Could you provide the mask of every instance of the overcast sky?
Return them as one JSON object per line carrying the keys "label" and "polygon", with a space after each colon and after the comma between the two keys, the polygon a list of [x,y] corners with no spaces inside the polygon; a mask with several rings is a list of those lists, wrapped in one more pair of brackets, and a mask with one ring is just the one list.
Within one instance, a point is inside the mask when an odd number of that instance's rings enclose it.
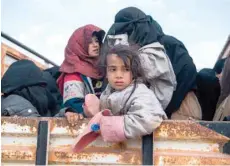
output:
{"label": "overcast sky", "polygon": [[225,43],[230,32],[230,0],[180,0],[1,0],[1,11],[1,30],[58,64],[61,64],[64,58],[64,49],[67,43],[68,39],[75,29],[86,24],[94,24],[107,31],[113,23],[115,14],[121,9],[130,6],[134,6],[139,8],[159,22],[166,34],[173,35],[184,43],[195,62],[198,69],[206,67],[213,67],[213,66]]}

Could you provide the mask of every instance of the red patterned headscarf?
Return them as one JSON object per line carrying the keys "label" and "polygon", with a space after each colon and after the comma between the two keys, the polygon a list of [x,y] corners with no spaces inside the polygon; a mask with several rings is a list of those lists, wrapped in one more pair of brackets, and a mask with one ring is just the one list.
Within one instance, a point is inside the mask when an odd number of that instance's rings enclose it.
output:
{"label": "red patterned headscarf", "polygon": [[79,28],[72,34],[65,49],[65,59],[60,68],[60,71],[64,73],[73,73],[77,72],[89,77],[98,79],[102,77],[100,74],[97,66],[98,58],[89,58],[88,51],[88,47],[90,43],[93,36],[94,35],[98,36],[99,42],[102,42],[102,40],[105,34],[105,32],[101,29],[100,28],[90,24]]}

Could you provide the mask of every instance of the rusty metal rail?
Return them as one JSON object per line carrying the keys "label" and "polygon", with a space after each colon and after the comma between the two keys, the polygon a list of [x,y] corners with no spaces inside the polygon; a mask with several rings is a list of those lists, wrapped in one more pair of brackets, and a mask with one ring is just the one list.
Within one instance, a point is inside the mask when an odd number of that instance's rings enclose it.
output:
{"label": "rusty metal rail", "polygon": [[[91,164],[96,165],[117,165],[126,164],[128,165],[135,164],[139,165],[143,163],[141,139],[131,140],[117,144],[115,143],[105,143],[100,138],[91,144],[81,153],[73,153],[72,149],[76,136],[83,131],[87,124],[88,119],[81,121],[74,127],[69,126],[66,120],[61,118],[12,118],[2,117],[1,122],[2,126],[1,131],[2,136],[1,140],[2,156],[2,165],[16,165],[20,163],[22,165],[35,165],[38,152],[39,139],[37,139],[39,130],[38,126],[40,121],[47,121],[48,130],[47,131],[47,147],[46,152],[39,154],[48,156],[45,159],[49,165],[69,165],[78,164],[87,165]],[[154,133],[153,139],[154,145],[152,148],[153,152],[153,160],[154,165],[230,165],[230,155],[222,153],[223,147],[230,139],[210,129],[199,124],[199,122],[189,121],[172,121],[164,121],[158,129]],[[224,123],[218,122],[213,122],[213,124],[221,125]]]}

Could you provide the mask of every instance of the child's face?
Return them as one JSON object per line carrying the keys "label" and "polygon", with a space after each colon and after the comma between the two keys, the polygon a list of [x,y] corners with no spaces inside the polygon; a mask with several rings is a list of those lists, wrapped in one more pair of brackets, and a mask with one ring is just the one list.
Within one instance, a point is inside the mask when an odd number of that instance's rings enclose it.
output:
{"label": "child's face", "polygon": [[115,54],[110,54],[112,55],[107,56],[107,76],[109,84],[116,90],[122,90],[129,86],[131,84],[133,76],[132,77],[132,73],[130,69],[130,60],[128,63],[128,67],[126,67],[122,59]]}
{"label": "child's face", "polygon": [[99,56],[100,46],[99,42],[97,38],[98,37],[93,36],[91,42],[92,43],[89,43],[88,49],[88,53],[90,57],[95,57]]}

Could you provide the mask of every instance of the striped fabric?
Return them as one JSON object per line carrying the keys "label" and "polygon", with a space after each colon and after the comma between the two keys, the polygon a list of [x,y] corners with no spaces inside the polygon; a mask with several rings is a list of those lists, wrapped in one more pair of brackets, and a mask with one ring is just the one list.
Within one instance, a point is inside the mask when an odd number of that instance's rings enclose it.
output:
{"label": "striped fabric", "polygon": [[92,79],[78,73],[73,73],[71,74],[66,74],[64,78],[63,100],[64,106],[65,107],[70,107],[75,112],[84,114],[83,113],[83,108],[82,106],[84,102],[84,98],[86,94],[91,93],[95,94],[99,97],[100,97],[102,90],[103,86],[103,82],[100,80]]}

